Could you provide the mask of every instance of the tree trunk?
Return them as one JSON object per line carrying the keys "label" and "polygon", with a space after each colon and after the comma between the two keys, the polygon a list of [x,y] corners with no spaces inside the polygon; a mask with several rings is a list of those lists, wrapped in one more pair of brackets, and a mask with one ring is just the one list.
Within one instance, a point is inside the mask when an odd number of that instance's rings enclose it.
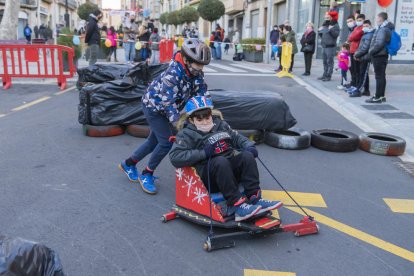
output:
{"label": "tree trunk", "polygon": [[15,0],[6,0],[5,5],[3,17],[0,26],[0,40],[17,40],[18,18],[17,14],[18,15],[20,7],[20,2]]}

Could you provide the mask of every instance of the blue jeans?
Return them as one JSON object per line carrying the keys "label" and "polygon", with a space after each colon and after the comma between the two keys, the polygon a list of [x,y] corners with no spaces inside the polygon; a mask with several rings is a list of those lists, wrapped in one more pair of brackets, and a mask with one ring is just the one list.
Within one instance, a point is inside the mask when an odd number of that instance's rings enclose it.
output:
{"label": "blue jeans", "polygon": [[124,42],[124,46],[125,56],[125,61],[128,62],[128,61],[133,62],[135,57],[135,43],[133,42]]}
{"label": "blue jeans", "polygon": [[347,70],[345,70],[341,69],[341,85],[345,84],[344,83],[344,81],[347,82]]}
{"label": "blue jeans", "polygon": [[150,127],[151,131],[149,136],[145,142],[132,154],[131,158],[134,160],[140,161],[144,158],[149,154],[152,153],[148,163],[148,168],[151,170],[155,170],[160,163],[170,150],[173,144],[173,143],[169,141],[169,137],[173,135],[168,119],[164,116],[157,112],[154,112],[146,108],[145,105],[142,105],[143,112]]}
{"label": "blue jeans", "polygon": [[216,47],[216,59],[221,59],[222,57],[221,43],[219,41],[218,43],[218,47]]}

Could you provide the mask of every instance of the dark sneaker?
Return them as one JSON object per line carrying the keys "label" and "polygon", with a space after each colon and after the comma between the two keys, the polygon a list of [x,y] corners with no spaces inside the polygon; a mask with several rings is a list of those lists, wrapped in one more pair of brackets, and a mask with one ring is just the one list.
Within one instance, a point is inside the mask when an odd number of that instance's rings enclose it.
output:
{"label": "dark sneaker", "polygon": [[257,214],[261,209],[262,207],[258,205],[252,205],[245,203],[241,203],[243,204],[239,205],[235,213],[235,221],[237,222],[249,219],[250,218]]}
{"label": "dark sneaker", "polygon": [[322,79],[322,81],[326,82],[327,81],[331,81],[331,77],[324,77],[326,78]]}
{"label": "dark sneaker", "polygon": [[261,207],[260,211],[256,214],[259,214],[276,209],[278,209],[283,206],[283,203],[280,201],[272,201],[263,199],[259,199],[255,204],[261,206]]}
{"label": "dark sneaker", "polygon": [[317,80],[324,80],[325,78],[325,76],[320,76],[322,77],[318,77]]}
{"label": "dark sneaker", "polygon": [[382,102],[386,102],[386,98],[384,97],[382,97],[380,98]]}
{"label": "dark sneaker", "polygon": [[138,182],[138,173],[136,167],[137,166],[128,166],[124,163],[126,162],[124,160],[122,163],[118,165],[119,169],[125,173],[130,181],[133,182]]}
{"label": "dark sneaker", "polygon": [[360,95],[365,96],[370,96],[370,91],[365,91]]}
{"label": "dark sneaker", "polygon": [[145,192],[149,194],[153,195],[157,193],[157,189],[154,183],[154,176],[150,174],[145,174],[139,176],[138,180],[141,185],[141,187],[143,190]]}
{"label": "dark sneaker", "polygon": [[357,91],[354,92],[349,94],[349,97],[361,97],[361,93]]}
{"label": "dark sneaker", "polygon": [[383,102],[382,98],[381,98],[372,97],[364,102],[368,103],[381,103]]}

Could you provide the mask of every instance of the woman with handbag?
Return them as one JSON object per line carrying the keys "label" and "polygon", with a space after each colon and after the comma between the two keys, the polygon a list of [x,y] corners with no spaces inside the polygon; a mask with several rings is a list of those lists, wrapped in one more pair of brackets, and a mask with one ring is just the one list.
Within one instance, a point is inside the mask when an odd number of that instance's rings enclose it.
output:
{"label": "woman with handbag", "polygon": [[315,48],[316,34],[314,31],[314,26],[312,22],[308,22],[306,25],[306,29],[300,41],[300,42],[302,46],[301,50],[304,54],[305,64],[305,73],[301,74],[304,76],[309,76],[312,62],[312,58],[315,51]]}

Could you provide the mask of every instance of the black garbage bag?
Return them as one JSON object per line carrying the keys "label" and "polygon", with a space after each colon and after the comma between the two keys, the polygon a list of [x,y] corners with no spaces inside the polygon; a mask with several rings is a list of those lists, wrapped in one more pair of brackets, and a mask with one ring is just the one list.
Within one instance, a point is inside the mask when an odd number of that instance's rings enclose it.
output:
{"label": "black garbage bag", "polygon": [[65,276],[59,256],[56,252],[44,245],[35,242],[29,241],[19,238],[12,238],[0,235],[0,275],[15,276],[25,275],[26,276]]}
{"label": "black garbage bag", "polygon": [[142,111],[141,100],[142,97],[146,91],[147,87],[146,85],[134,85],[134,84],[131,78],[123,78],[125,79],[111,81],[99,84],[88,85],[82,88],[80,92],[79,99],[80,103],[78,107],[79,115],[78,119],[79,123],[99,126],[112,125],[146,124],[146,121]]}
{"label": "black garbage bag", "polygon": [[246,130],[252,129],[272,131],[289,129],[296,124],[296,120],[291,113],[289,107],[286,103],[281,95],[272,91],[254,91],[250,92],[232,91],[210,91],[215,109],[217,109],[221,111],[225,119],[233,129]]}
{"label": "black garbage bag", "polygon": [[168,63],[164,63],[156,65],[147,65],[147,63],[143,62],[141,62],[132,68],[127,72],[126,76],[130,77],[135,85],[142,85],[140,84],[148,85],[157,77],[168,68]]}

